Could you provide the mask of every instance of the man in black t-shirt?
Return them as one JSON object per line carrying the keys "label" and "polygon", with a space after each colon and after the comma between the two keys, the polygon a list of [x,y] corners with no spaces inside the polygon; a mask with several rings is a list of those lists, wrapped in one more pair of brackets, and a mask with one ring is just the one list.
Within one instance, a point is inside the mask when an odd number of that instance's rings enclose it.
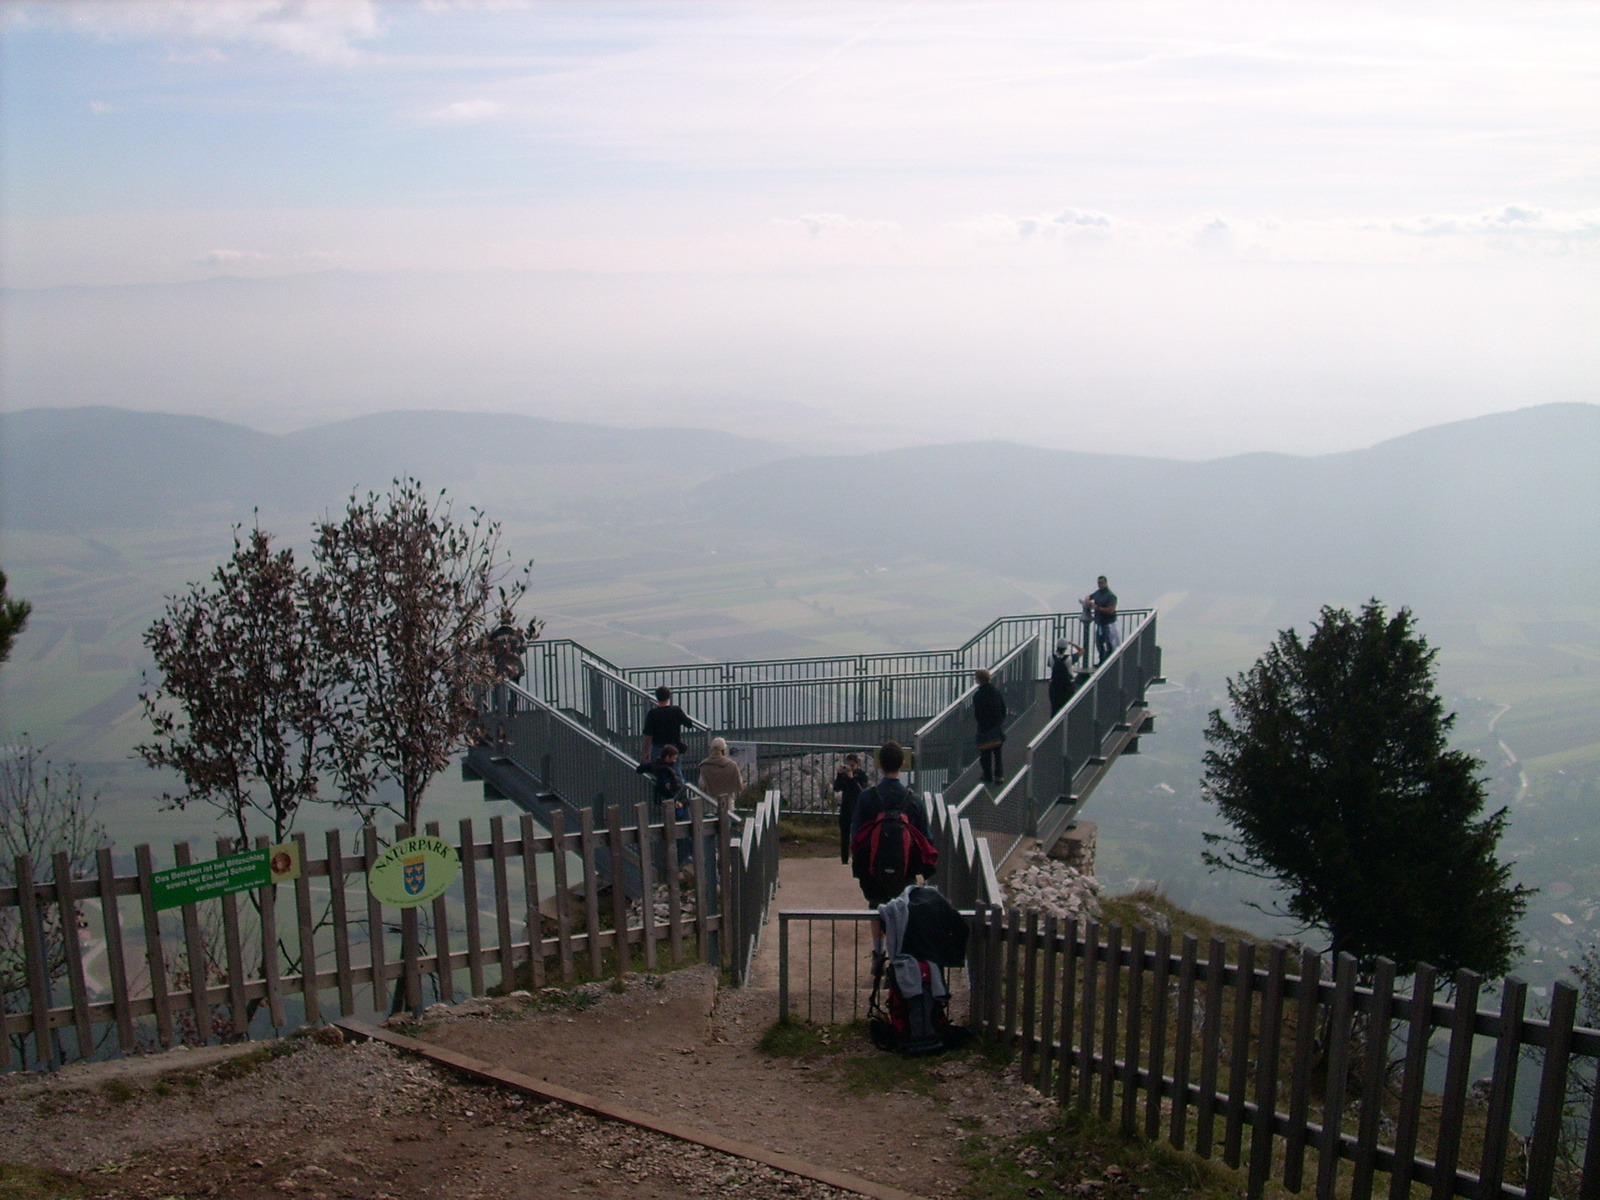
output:
{"label": "man in black t-shirt", "polygon": [[672,692],[670,688],[664,685],[656,689],[657,706],[648,713],[644,721],[641,761],[648,763],[659,759],[667,746],[674,746],[680,755],[688,750],[681,733],[685,726],[692,727],[695,723],[681,708],[671,703]]}
{"label": "man in black t-shirt", "polygon": [[1093,615],[1095,644],[1098,654],[1098,662],[1104,662],[1121,640],[1121,632],[1116,616],[1117,595],[1108,588],[1107,576],[1099,576],[1097,589],[1083,600],[1086,610]]}

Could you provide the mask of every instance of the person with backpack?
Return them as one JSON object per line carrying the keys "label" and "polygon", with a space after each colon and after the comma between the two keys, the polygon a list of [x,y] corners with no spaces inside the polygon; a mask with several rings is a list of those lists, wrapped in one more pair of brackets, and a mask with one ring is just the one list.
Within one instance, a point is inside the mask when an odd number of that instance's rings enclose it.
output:
{"label": "person with backpack", "polygon": [[1055,651],[1049,659],[1049,679],[1048,692],[1052,716],[1059,712],[1066,704],[1076,689],[1077,679],[1075,664],[1083,653],[1083,647],[1062,637],[1055,643]]}
{"label": "person with backpack", "polygon": [[993,682],[989,671],[980,668],[974,676],[977,686],[973,700],[973,713],[976,723],[981,773],[984,783],[1003,784],[1005,780],[1002,758],[1004,738],[1004,722],[1007,715],[1007,706],[1003,695]]}
{"label": "person with backpack", "polygon": [[[930,875],[938,863],[938,853],[929,840],[927,814],[920,800],[899,780],[905,757],[903,748],[893,740],[884,743],[878,754],[881,777],[877,784],[863,791],[856,801],[851,832],[852,868],[869,908],[875,908],[901,894],[916,877]],[[873,921],[873,968],[880,971],[884,958],[882,921]]]}

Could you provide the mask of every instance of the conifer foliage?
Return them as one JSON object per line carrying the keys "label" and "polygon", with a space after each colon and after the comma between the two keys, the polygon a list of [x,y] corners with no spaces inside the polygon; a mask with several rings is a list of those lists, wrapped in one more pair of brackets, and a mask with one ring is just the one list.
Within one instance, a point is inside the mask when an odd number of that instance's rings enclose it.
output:
{"label": "conifer foliage", "polygon": [[1453,720],[1434,691],[1434,650],[1415,632],[1413,615],[1404,607],[1391,617],[1375,599],[1353,617],[1348,610],[1324,607],[1309,639],[1285,630],[1251,669],[1228,683],[1231,719],[1213,710],[1207,732],[1206,787],[1233,831],[1209,835],[1208,864],[1275,881],[1286,894],[1284,907],[1292,917],[1327,936],[1333,953],[1348,952],[1369,966],[1381,955],[1407,974],[1424,961],[1449,972],[1464,967],[1492,977],[1505,974],[1517,956],[1516,927],[1531,890],[1510,883],[1510,867],[1496,856],[1507,810],[1485,817],[1481,759],[1446,747]]}

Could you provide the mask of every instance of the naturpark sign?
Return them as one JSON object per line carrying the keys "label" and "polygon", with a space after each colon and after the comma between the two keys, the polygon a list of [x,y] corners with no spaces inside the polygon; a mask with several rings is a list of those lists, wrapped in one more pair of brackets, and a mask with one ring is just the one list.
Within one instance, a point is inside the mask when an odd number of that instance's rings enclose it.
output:
{"label": "naturpark sign", "polygon": [[159,911],[191,905],[202,901],[297,879],[301,873],[301,862],[298,844],[290,842],[152,873],[150,878],[154,908]]}
{"label": "naturpark sign", "polygon": [[460,860],[456,849],[443,839],[430,836],[416,836],[397,841],[377,858],[368,872],[369,893],[381,903],[407,909],[428,903],[442,895],[460,873]]}

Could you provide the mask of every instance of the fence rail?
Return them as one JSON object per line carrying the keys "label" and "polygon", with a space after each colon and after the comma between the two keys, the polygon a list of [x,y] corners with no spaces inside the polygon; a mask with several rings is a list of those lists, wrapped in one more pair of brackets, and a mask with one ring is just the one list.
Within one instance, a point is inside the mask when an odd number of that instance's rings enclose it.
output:
{"label": "fence rail", "polygon": [[[1600,1054],[1600,1031],[1575,1027],[1577,993],[1566,983],[1556,983],[1547,1019],[1527,1015],[1527,985],[1513,977],[1502,984],[1498,1011],[1477,1009],[1482,980],[1465,970],[1447,981],[1427,966],[1418,970],[1410,996],[1396,992],[1394,965],[1380,959],[1371,985],[1359,984],[1355,960],[1340,955],[1329,980],[1316,953],[1240,942],[1230,963],[1224,942],[1212,938],[1205,958],[1192,934],[1174,948],[1170,934],[1134,928],[1126,945],[1119,925],[1069,921],[989,907],[976,917],[971,970],[973,1024],[1018,1048],[1023,1077],[1038,1089],[1150,1139],[1158,1138],[1245,1170],[1251,1200],[1262,1196],[1270,1178],[1298,1193],[1310,1182],[1319,1197],[1370,1200],[1379,1172],[1388,1174],[1390,1200],[1404,1200],[1419,1185],[1437,1200],[1600,1196],[1600,1101],[1583,1114],[1569,1111],[1568,1080],[1575,1069],[1592,1074]],[[1527,1138],[1512,1129],[1519,1086],[1534,1088]],[[1438,1034],[1448,1038],[1442,1081],[1429,1080],[1430,1044]],[[1478,1052],[1489,1052],[1493,1067],[1485,1088],[1471,1079]]]}
{"label": "fence rail", "polygon": [[[633,969],[637,958],[647,970],[692,953],[715,964],[723,931],[758,929],[772,893],[746,881],[775,875],[775,815],[734,843],[737,819],[694,797],[687,821],[652,821],[646,805],[611,806],[604,828],[584,809],[573,829],[558,810],[547,833],[526,814],[512,830],[496,815],[483,842],[471,820],[461,820],[456,846],[463,868],[448,892],[424,908],[386,908],[368,892],[365,876],[380,854],[380,834],[369,825],[349,847],[337,829],[324,835],[325,857],[313,859],[308,837],[296,833],[303,870],[297,880],[158,912],[152,878],[157,866],[149,845],[136,846],[134,874],[116,874],[111,848],[99,850],[93,875],[78,878],[62,855],[42,874],[25,855],[14,862],[19,886],[0,888],[0,928],[11,951],[0,962],[0,1068],[31,1067],[138,1049],[244,1038],[321,1020],[336,1008],[343,1017],[421,1006],[429,992],[441,1000]],[[637,888],[610,887],[610,864],[632,864]],[[730,885],[751,898],[736,918],[723,916]],[[178,843],[172,857],[182,867],[194,858],[189,843]],[[742,875],[734,872],[730,844],[743,849]],[[217,858],[233,853],[231,842],[219,842]]]}

